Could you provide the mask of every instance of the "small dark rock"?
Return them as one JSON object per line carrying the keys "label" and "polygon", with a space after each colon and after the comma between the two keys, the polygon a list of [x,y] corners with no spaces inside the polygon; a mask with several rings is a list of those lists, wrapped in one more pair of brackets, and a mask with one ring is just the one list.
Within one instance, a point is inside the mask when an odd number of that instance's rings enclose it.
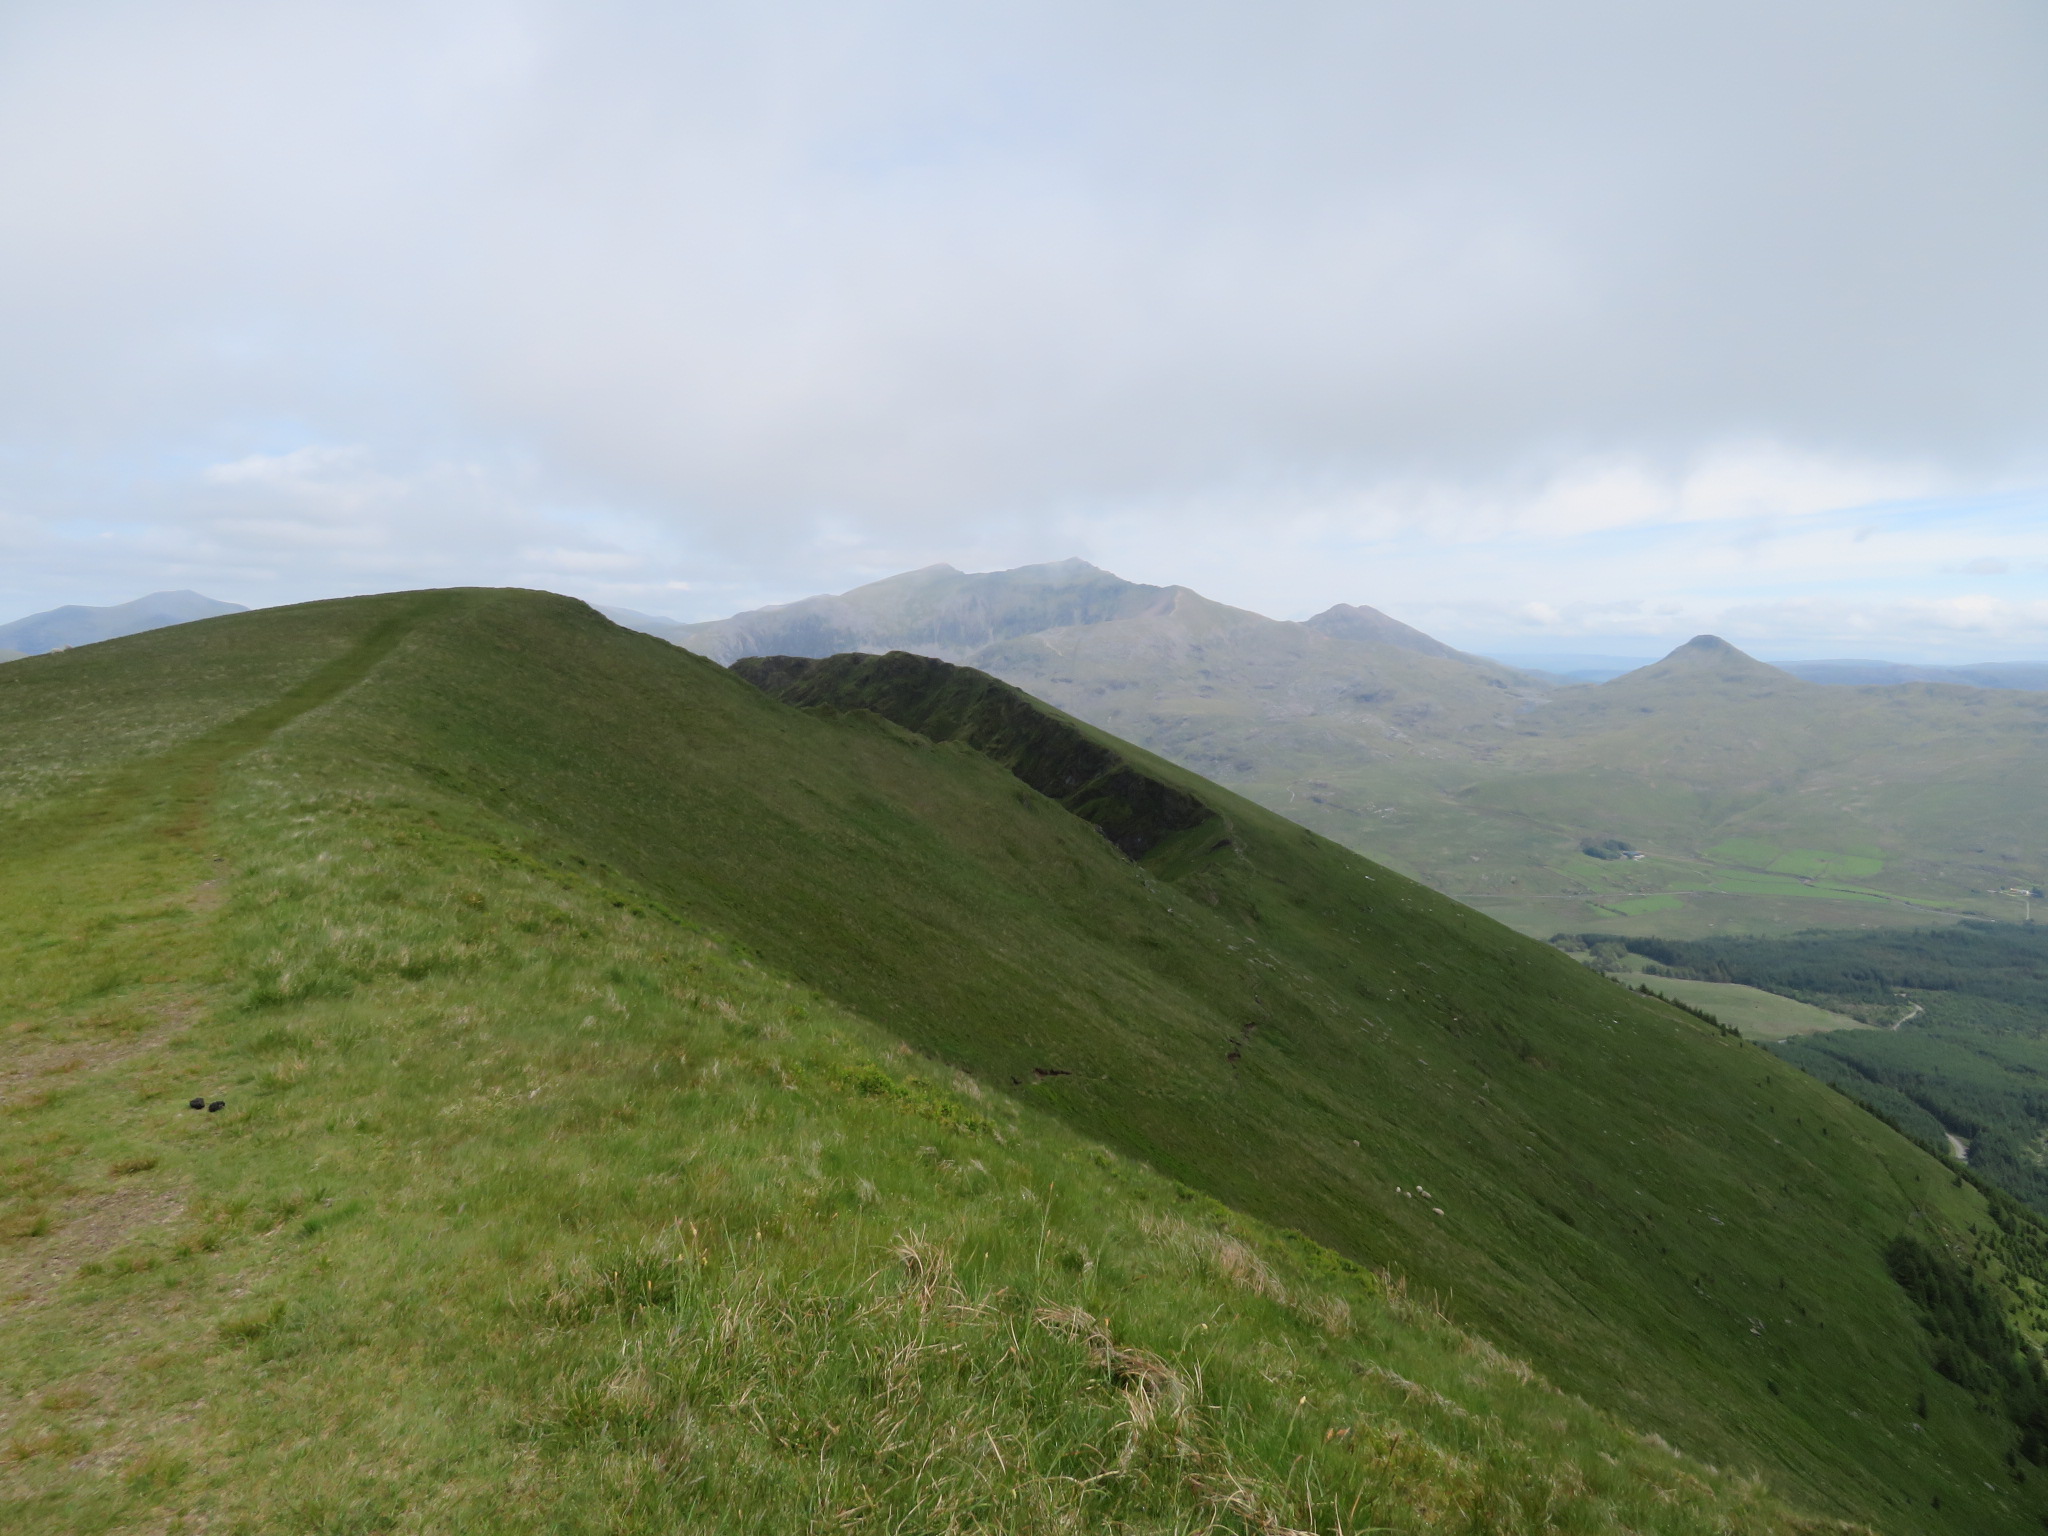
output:
{"label": "small dark rock", "polygon": [[225,1107],[225,1100],[215,1100],[205,1106],[209,1113],[222,1111]]}
{"label": "small dark rock", "polygon": [[207,1102],[202,1096],[189,1101],[188,1107],[195,1110],[202,1110],[206,1108]]}

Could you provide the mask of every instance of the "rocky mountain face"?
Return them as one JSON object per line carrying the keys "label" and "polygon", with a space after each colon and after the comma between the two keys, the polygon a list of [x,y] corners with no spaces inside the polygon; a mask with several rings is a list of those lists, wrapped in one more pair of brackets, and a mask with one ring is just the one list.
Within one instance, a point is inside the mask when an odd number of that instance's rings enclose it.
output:
{"label": "rocky mountain face", "polygon": [[1127,582],[1077,559],[1003,572],[968,574],[942,564],[896,576],[838,595],[823,595],[705,623],[638,625],[725,665],[743,656],[776,654],[809,657],[900,649],[951,661],[963,661],[989,644],[1050,629],[1101,623],[1136,616],[1166,603],[1181,590]]}

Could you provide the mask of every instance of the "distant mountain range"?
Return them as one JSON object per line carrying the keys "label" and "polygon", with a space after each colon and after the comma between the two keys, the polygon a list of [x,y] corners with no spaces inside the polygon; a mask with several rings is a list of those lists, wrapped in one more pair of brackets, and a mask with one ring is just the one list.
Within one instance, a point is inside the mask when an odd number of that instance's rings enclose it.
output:
{"label": "distant mountain range", "polygon": [[[1372,609],[1342,605],[1303,622],[1274,621],[1179,588],[1128,583],[1079,560],[971,576],[942,565],[826,596],[700,624],[636,623],[715,660],[898,649],[969,664],[1233,788],[1531,932],[1606,930],[1674,933],[1926,922],[1957,914],[2016,916],[2016,892],[2048,884],[2048,779],[2037,768],[2048,725],[2048,696],[2012,686],[2025,668],[1897,668],[1880,683],[1859,681],[1848,662],[1769,667],[1716,637],[1700,637],[1655,663],[1589,686],[1462,652]],[[2005,687],[1965,686],[1916,674],[1959,671],[2004,677]],[[1798,672],[1832,668],[1825,684]]]}
{"label": "distant mountain range", "polygon": [[991,643],[1043,631],[1135,617],[1154,610],[1183,590],[1130,583],[1077,559],[995,573],[967,574],[942,564],[888,578],[839,595],[819,596],[712,621],[684,624],[620,610],[607,610],[615,619],[663,636],[725,665],[743,656],[771,654],[817,657],[850,652],[902,649],[951,661],[964,661]]}
{"label": "distant mountain range", "polygon": [[[1051,629],[1132,617],[1169,606],[1176,593],[1198,598],[1190,589],[1129,583],[1078,559],[991,573],[964,573],[944,563],[892,577],[836,595],[822,595],[695,624],[624,608],[601,608],[620,624],[664,637],[725,664],[742,656],[768,654],[811,656],[903,649],[952,661],[967,661],[986,645]],[[1573,653],[1478,655],[1462,652],[1373,608],[1340,604],[1304,623],[1322,630],[1452,659],[1493,664],[1547,686],[1603,683],[1653,664],[1657,658]],[[1997,689],[2048,691],[2048,661],[1933,666],[1868,659],[1778,661],[1776,668],[1811,682],[1848,687],[1928,682]]]}
{"label": "distant mountain range", "polygon": [[101,607],[70,605],[31,615],[0,626],[0,662],[101,641],[224,614],[247,611],[243,605],[221,602],[187,590],[154,593],[123,604]]}

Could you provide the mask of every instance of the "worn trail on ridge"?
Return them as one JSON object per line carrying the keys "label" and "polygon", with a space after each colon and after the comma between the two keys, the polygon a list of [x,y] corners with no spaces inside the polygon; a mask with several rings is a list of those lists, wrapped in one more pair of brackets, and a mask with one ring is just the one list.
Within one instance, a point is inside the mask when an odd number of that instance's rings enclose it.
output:
{"label": "worn trail on ridge", "polygon": [[196,830],[224,766],[258,747],[301,716],[334,700],[362,681],[420,625],[464,603],[464,593],[423,593],[373,628],[348,651],[276,697],[163,752],[115,772],[105,784],[26,826],[0,832],[0,858],[14,868],[140,818],[161,817],[160,835],[177,839]]}

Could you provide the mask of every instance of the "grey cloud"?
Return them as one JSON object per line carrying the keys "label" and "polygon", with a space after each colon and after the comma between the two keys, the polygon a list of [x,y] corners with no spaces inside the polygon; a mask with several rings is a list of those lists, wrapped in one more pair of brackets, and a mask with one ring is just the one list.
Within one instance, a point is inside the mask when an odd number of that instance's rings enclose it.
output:
{"label": "grey cloud", "polygon": [[[15,4],[0,21],[1,408],[20,471],[7,514],[91,517],[139,496],[165,538],[293,569],[285,533],[231,528],[205,464],[363,444],[376,464],[496,465],[497,489],[451,498],[446,528],[504,570],[556,540],[536,507],[643,518],[649,539],[757,568],[802,543],[927,551],[943,535],[1207,495],[1317,497],[1415,479],[1498,498],[1600,454],[1683,467],[1735,439],[1850,460],[1927,463],[1962,486],[2039,472],[2048,388],[2048,27],[2037,8],[1995,0],[1308,4],[628,4],[431,0],[416,4]],[[393,538],[418,501],[396,491],[350,514]]]}

